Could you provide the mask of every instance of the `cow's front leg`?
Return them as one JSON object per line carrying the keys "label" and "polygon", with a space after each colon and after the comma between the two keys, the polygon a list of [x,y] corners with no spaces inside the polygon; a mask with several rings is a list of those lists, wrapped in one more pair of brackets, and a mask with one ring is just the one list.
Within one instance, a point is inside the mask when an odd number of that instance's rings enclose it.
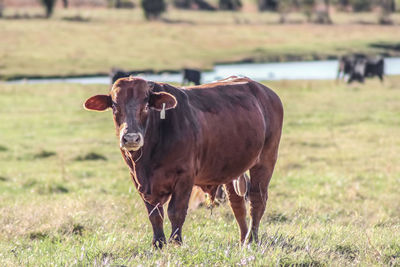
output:
{"label": "cow's front leg", "polygon": [[149,218],[152,225],[153,231],[153,239],[152,243],[154,247],[161,249],[166,242],[166,240],[163,229],[163,223],[164,213],[163,206],[159,205],[155,206],[145,202],[145,203],[148,213]]}
{"label": "cow's front leg", "polygon": [[187,212],[190,197],[193,185],[192,184],[188,185],[179,185],[179,183],[176,187],[176,191],[172,193],[171,199],[168,206],[168,216],[171,222],[172,231],[169,240],[170,242],[174,242],[178,244],[182,244],[182,227],[184,223]]}

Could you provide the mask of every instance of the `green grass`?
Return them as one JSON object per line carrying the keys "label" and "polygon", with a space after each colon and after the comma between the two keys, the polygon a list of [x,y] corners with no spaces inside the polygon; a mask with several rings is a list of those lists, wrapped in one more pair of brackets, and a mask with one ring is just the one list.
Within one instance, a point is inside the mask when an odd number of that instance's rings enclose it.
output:
{"label": "green grass", "polygon": [[[262,61],[281,61],[297,59],[321,59],[351,52],[379,53],[384,51],[370,46],[375,43],[399,44],[400,40],[398,36],[399,26],[385,26],[356,24],[360,21],[373,22],[376,14],[348,14],[336,13],[332,14],[335,25],[317,25],[304,23],[277,25],[278,15],[274,13],[258,13],[254,11],[236,12],[205,12],[172,10],[166,14],[164,18],[174,23],[143,21],[142,10],[73,9],[65,11],[57,9],[53,19],[0,20],[0,78],[64,76],[75,75],[107,74],[112,66],[133,70],[151,69],[156,71],[165,70],[179,70],[183,67],[211,68],[216,62],[234,62],[247,60]],[[62,18],[77,16],[90,20],[86,22],[67,21]],[[305,20],[304,16],[295,12],[288,18],[300,22]],[[400,14],[393,14],[393,21],[400,24]],[[33,9],[25,12],[34,13],[42,13],[42,9]],[[399,55],[400,51],[388,50],[388,54]],[[5,9],[10,14],[17,11]]]}
{"label": "green grass", "polygon": [[[151,249],[152,230],[143,204],[136,191],[121,157],[110,112],[87,112],[82,107],[83,101],[91,95],[108,91],[106,87],[94,85],[86,86],[67,84],[35,85],[0,85],[0,147],[0,266],[109,265],[147,266],[188,265],[312,266],[385,265],[399,266],[400,262],[400,138],[400,77],[389,77],[382,86],[377,80],[368,80],[366,84],[349,86],[328,81],[285,81],[268,83],[281,97],[285,107],[285,119],[279,158],[271,184],[267,210],[260,228],[260,245],[246,248],[238,247],[238,229],[229,207],[223,204],[211,210],[203,208],[188,213],[183,232],[184,244],[180,247],[171,245],[160,251]],[[170,223],[165,222],[166,233],[170,234]]]}

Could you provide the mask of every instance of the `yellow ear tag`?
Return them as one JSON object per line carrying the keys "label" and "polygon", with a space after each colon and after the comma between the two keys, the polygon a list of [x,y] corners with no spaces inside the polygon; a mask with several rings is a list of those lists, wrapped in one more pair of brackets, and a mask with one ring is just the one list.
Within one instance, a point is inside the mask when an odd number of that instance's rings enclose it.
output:
{"label": "yellow ear tag", "polygon": [[160,113],[160,119],[163,120],[165,119],[165,108],[166,104],[164,103],[162,103],[162,109]]}

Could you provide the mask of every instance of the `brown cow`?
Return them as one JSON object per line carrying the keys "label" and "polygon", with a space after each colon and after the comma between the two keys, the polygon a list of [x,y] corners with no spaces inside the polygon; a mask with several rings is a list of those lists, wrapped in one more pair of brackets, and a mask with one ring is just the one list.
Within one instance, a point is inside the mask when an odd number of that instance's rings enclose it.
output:
{"label": "brown cow", "polygon": [[[229,201],[240,229],[240,242],[257,242],[259,224],[265,210],[268,193],[268,187],[277,158],[283,118],[283,108],[280,99],[273,91],[261,84],[246,78],[233,77],[213,83],[185,88],[177,88],[167,84],[150,82],[139,78],[128,77],[117,80],[109,94],[94,96],[85,101],[86,109],[101,111],[112,108],[115,125],[122,155],[129,168],[134,183],[145,204],[153,230],[153,245],[161,248],[166,241],[163,229],[164,210],[163,206],[169,199],[168,214],[173,229],[169,240],[182,243],[182,228],[187,212],[189,200],[193,185],[198,185],[213,198],[219,185],[225,184]],[[249,193],[251,222],[249,231],[246,222],[246,208],[244,198],[236,193],[233,181],[250,169],[250,184]]]}

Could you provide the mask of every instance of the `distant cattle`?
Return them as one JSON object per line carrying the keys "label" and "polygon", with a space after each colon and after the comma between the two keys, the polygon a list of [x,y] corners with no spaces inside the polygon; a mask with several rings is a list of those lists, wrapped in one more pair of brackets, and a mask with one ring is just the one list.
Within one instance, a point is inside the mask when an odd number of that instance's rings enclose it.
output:
{"label": "distant cattle", "polygon": [[201,73],[199,70],[191,69],[183,69],[183,78],[182,85],[188,84],[191,82],[192,82],[196,85],[200,85],[201,77]]}
{"label": "distant cattle", "polygon": [[122,69],[118,68],[112,68],[110,72],[111,84],[112,84],[116,83],[114,82],[121,78],[125,78],[131,76],[135,76],[139,74],[150,74],[154,73],[153,71],[149,69],[132,71],[126,71]]}
{"label": "distant cattle", "polygon": [[339,61],[339,66],[338,70],[337,79],[344,78],[347,74],[348,78],[347,82],[350,83],[354,81],[358,81],[363,83],[366,77],[371,77],[378,76],[381,81],[383,81],[384,71],[384,60],[382,56],[371,57],[361,54],[353,54],[355,55],[341,57]]}
{"label": "distant cattle", "polygon": [[110,74],[110,76],[112,84],[114,84],[118,79],[128,77],[131,75],[135,75],[137,73],[133,72],[129,72],[121,69],[116,68],[112,68]]}
{"label": "distant cattle", "polygon": [[[109,94],[96,95],[86,100],[85,109],[100,111],[112,108],[114,120],[122,156],[129,168],[133,182],[145,204],[153,230],[153,245],[160,248],[166,243],[163,227],[164,211],[163,205],[169,201],[168,214],[172,228],[169,240],[180,244],[182,240],[182,227],[186,217],[189,200],[193,186],[197,185],[214,199],[220,185],[225,185],[227,196],[240,229],[240,242],[257,242],[259,225],[266,207],[269,184],[277,158],[283,122],[283,106],[278,96],[269,88],[248,78],[233,77],[213,83],[185,88],[179,88],[163,83],[150,82],[139,78],[130,77],[120,79],[115,82]],[[247,227],[245,198],[242,194],[247,190],[250,203],[250,228]],[[248,169],[250,173],[249,186],[242,186],[241,182],[245,181],[244,174]]]}

